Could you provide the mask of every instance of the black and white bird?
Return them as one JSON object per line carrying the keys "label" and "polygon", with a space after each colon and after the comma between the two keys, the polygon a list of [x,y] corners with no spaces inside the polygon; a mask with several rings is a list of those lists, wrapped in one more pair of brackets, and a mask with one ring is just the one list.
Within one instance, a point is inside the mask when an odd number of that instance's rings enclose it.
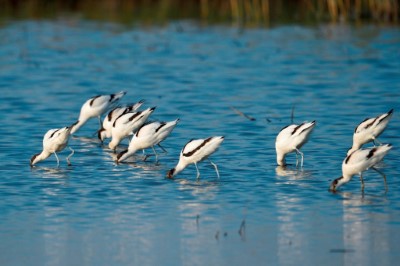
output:
{"label": "black and white bird", "polygon": [[89,99],[83,104],[81,108],[79,117],[77,121],[73,125],[71,130],[71,134],[73,134],[79,130],[90,118],[98,117],[101,128],[101,116],[118,103],[118,102],[126,93],[125,91],[121,91],[121,92],[113,94],[107,95],[99,95]]}
{"label": "black and white bird", "polygon": [[[201,176],[197,166],[197,163],[206,159],[218,149],[224,140],[224,136],[213,136],[215,137],[210,137],[206,139],[202,139],[190,140],[183,148],[181,152],[178,164],[167,172],[167,177],[172,178],[183,170],[190,164],[195,164],[197,172],[197,179]],[[210,161],[210,162],[214,167],[219,179],[219,172],[216,164]]]}
{"label": "black and white bird", "polygon": [[117,155],[117,163],[121,162],[125,160],[131,156],[139,150],[143,150],[147,148],[152,148],[156,158],[156,162],[158,162],[158,156],[154,148],[154,146],[159,144],[168,137],[177,124],[180,119],[176,119],[176,120],[168,122],[154,122],[147,124],[143,125],[135,134],[131,140],[128,149],[123,151]]}
{"label": "black and white bird", "polygon": [[123,114],[114,121],[111,132],[112,138],[109,144],[109,148],[115,151],[119,143],[125,138],[133,134],[147,121],[148,117],[152,114],[156,107],[151,107],[153,108],[148,108],[142,111],[138,111],[136,112]]}
{"label": "black and white bird", "polygon": [[356,127],[354,131],[353,138],[353,143],[352,148],[348,151],[347,155],[348,155],[362,147],[362,145],[372,141],[375,143],[376,142],[381,145],[382,143],[376,138],[380,136],[387,126],[391,118],[394,111],[392,108],[389,112],[385,113],[373,118],[367,118]]}
{"label": "black and white bird", "polygon": [[102,125],[102,126],[98,131],[98,137],[102,142],[107,138],[111,138],[112,134],[112,127],[115,120],[123,114],[134,112],[140,108],[144,102],[143,100],[142,100],[134,104],[122,107],[117,107],[111,110],[104,119]]}
{"label": "black and white bird", "polygon": [[384,174],[373,166],[380,162],[392,147],[392,144],[382,144],[384,145],[374,147],[372,148],[360,149],[353,152],[345,158],[342,164],[342,176],[336,179],[331,183],[330,188],[331,191],[335,191],[341,186],[351,180],[353,176],[359,174],[360,178],[362,189],[364,188],[364,181],[362,175],[362,173],[370,168],[376,171],[383,176],[386,188],[386,178]]}
{"label": "black and white bird", "polygon": [[310,134],[315,126],[316,122],[314,119],[314,121],[301,123],[300,125],[293,124],[285,127],[281,130],[277,136],[275,144],[278,165],[282,166],[286,165],[285,157],[287,153],[296,152],[296,167],[298,164],[298,153],[301,157],[301,168],[303,165],[303,153],[299,151],[301,147],[308,141]]}
{"label": "black and white bird", "polygon": [[[32,157],[30,161],[30,165],[33,166],[37,163],[41,161],[46,159],[52,155],[50,154],[54,154],[57,160],[57,166],[59,166],[59,159],[56,153],[63,150],[68,144],[69,139],[71,130],[71,127],[64,127],[59,129],[54,129],[48,130],[43,139],[43,149],[41,153],[36,154]],[[69,158],[75,153],[72,148],[69,149],[73,152],[66,158],[68,165],[71,165]]]}

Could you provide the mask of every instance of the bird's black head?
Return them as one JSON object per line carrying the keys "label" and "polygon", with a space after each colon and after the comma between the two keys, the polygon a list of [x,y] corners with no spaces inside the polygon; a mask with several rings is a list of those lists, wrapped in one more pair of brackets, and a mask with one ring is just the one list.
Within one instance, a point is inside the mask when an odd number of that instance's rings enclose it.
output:
{"label": "bird's black head", "polygon": [[170,179],[174,179],[173,178],[175,172],[175,168],[171,168],[173,169],[170,169],[167,173],[166,177]]}
{"label": "bird's black head", "polygon": [[334,192],[338,191],[337,190],[338,184],[340,179],[341,180],[343,177],[342,176],[338,178],[334,180],[333,180],[330,186],[329,191]]}
{"label": "bird's black head", "polygon": [[31,159],[30,160],[30,166],[33,167],[34,163],[34,162],[36,158],[39,154],[40,153],[33,155]]}
{"label": "bird's black head", "polygon": [[104,138],[103,137],[103,133],[105,133],[105,129],[103,127],[99,129],[97,133],[98,133],[98,136],[99,140],[103,142]]}
{"label": "bird's black head", "polygon": [[127,149],[121,152],[117,155],[117,159],[116,162],[119,163],[120,158],[126,153],[129,151]]}

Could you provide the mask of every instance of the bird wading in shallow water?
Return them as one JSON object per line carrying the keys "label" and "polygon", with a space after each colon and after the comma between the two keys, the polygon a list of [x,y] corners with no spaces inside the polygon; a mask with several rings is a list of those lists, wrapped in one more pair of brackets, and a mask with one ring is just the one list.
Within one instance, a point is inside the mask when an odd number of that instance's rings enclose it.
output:
{"label": "bird wading in shallow water", "polygon": [[102,125],[102,126],[98,131],[98,137],[102,143],[106,138],[111,138],[112,134],[112,128],[113,124],[117,118],[124,114],[132,112],[134,112],[141,107],[144,102],[143,99],[135,104],[123,107],[117,107],[111,110],[104,119]]}
{"label": "bird wading in shallow water", "polygon": [[375,143],[376,142],[381,145],[382,143],[379,141],[377,139],[386,128],[391,118],[394,111],[392,108],[389,112],[385,113],[374,118],[367,118],[356,127],[354,131],[353,138],[353,143],[352,148],[348,151],[347,155],[351,154],[353,151],[357,150],[362,147],[362,145],[372,141]]}
{"label": "bird wading in shallow water", "polygon": [[115,151],[119,143],[125,138],[129,136],[134,134],[146,121],[151,114],[152,114],[156,107],[152,107],[144,110],[131,113],[127,113],[122,115],[115,120],[112,127],[112,139],[109,144],[109,148]]}
{"label": "bird wading in shallow water", "polygon": [[275,145],[278,165],[285,166],[286,164],[285,157],[287,153],[296,152],[296,167],[298,164],[298,153],[301,157],[301,167],[303,167],[303,153],[299,151],[301,147],[307,142],[310,135],[316,123],[315,119],[314,121],[310,122],[305,122],[298,125],[293,124],[285,127],[280,131],[276,139]]}
{"label": "bird wading in shallow water", "polygon": [[370,168],[376,171],[383,176],[386,190],[387,190],[386,180],[386,176],[380,171],[374,167],[378,162],[380,162],[392,147],[392,144],[385,144],[371,148],[361,149],[355,151],[348,155],[344,160],[342,164],[342,176],[336,179],[331,183],[330,188],[331,191],[335,191],[341,186],[346,183],[350,181],[354,175],[358,174],[360,176],[361,186],[364,190],[364,181],[362,175],[362,173]]}
{"label": "bird wading in shallow water", "polygon": [[[31,158],[30,163],[31,167],[37,163],[41,161],[46,159],[52,155],[50,154],[54,154],[57,160],[57,166],[59,166],[59,159],[56,153],[63,150],[67,146],[70,135],[71,127],[64,127],[59,129],[54,129],[48,130],[43,139],[43,149],[41,153],[36,154]],[[71,165],[69,158],[75,153],[72,148],[69,149],[73,152],[66,158],[68,165]]]}
{"label": "bird wading in shallow water", "polygon": [[[216,136],[214,137],[210,137],[206,139],[202,139],[190,140],[184,147],[181,152],[178,164],[173,168],[167,172],[167,178],[172,178],[178,174],[190,164],[195,164],[197,172],[197,179],[201,176],[197,166],[197,163],[206,159],[218,149],[221,144],[224,140],[224,136]],[[218,170],[217,165],[210,161],[210,162],[214,167],[219,179],[219,174]]]}
{"label": "bird wading in shallow water", "polygon": [[[154,122],[147,124],[143,125],[135,134],[130,142],[129,146],[127,150],[123,151],[117,155],[117,163],[121,162],[133,155],[136,151],[145,149],[151,147],[156,157],[156,162],[158,162],[158,156],[154,148],[154,146],[159,144],[168,137],[177,124],[180,119],[176,119],[176,120],[168,122]],[[145,159],[148,157],[146,155]]]}
{"label": "bird wading in shallow water", "polygon": [[98,117],[101,128],[102,126],[101,119],[101,115],[102,115],[118,103],[118,102],[126,93],[125,91],[121,91],[121,92],[113,94],[107,95],[99,95],[89,99],[83,104],[81,108],[79,117],[77,121],[73,125],[71,130],[71,134],[73,134],[79,130],[90,118]]}

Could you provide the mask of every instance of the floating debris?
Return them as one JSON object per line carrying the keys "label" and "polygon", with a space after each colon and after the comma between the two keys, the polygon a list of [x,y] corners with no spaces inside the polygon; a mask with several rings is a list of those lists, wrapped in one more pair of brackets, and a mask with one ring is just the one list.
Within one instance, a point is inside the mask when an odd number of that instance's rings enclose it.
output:
{"label": "floating debris", "polygon": [[251,121],[255,121],[256,120],[255,118],[245,114],[239,110],[234,107],[231,106],[230,108],[234,111],[241,116],[245,117],[246,118]]}
{"label": "floating debris", "polygon": [[353,249],[344,249],[338,248],[340,249],[330,249],[330,251],[328,252],[333,253],[351,253],[356,251]]}
{"label": "floating debris", "polygon": [[218,229],[215,235],[215,238],[218,242],[219,238],[219,231]]}

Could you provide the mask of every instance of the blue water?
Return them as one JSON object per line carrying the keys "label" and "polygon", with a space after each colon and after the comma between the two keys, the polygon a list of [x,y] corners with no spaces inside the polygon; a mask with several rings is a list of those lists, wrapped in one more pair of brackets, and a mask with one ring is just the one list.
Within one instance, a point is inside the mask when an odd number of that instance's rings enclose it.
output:
{"label": "blue water", "polygon": [[[296,265],[393,265],[399,261],[400,221],[400,141],[399,137],[400,85],[400,29],[396,27],[372,26],[324,25],[315,27],[283,26],[267,29],[240,29],[223,26],[201,26],[188,22],[176,22],[163,27],[123,27],[119,25],[65,19],[53,21],[30,21],[10,22],[0,27],[0,119],[2,133],[0,140],[0,265],[265,265],[269,264]],[[32,169],[29,165],[30,156],[41,151],[43,134],[48,130],[75,123],[84,100],[96,95],[122,91],[128,91],[122,102],[129,103],[145,98],[145,107],[158,106],[151,118],[161,120],[182,119],[171,135],[163,144],[169,153],[160,153],[160,163],[156,165],[153,158],[143,163],[139,152],[134,162],[117,165],[113,162],[114,155],[93,136],[99,124],[95,119],[86,124],[69,143],[75,151],[70,167],[64,162],[69,150],[60,153],[61,165],[57,169],[54,155]],[[351,143],[354,127],[365,118],[386,112],[395,108],[394,116],[379,140],[395,145],[379,168],[386,173],[389,190],[385,193],[382,178],[373,171],[365,172],[366,191],[361,192],[358,176],[334,195],[328,191],[329,183],[341,174],[341,164]],[[287,171],[276,167],[274,140],[280,129],[291,122],[292,106],[295,122],[317,120],[317,125],[309,141],[302,149],[305,155],[304,168],[300,170],[291,165]],[[180,150],[189,139],[223,134],[226,138],[220,149],[210,158],[219,166],[221,178],[217,178],[213,167],[207,162],[199,164],[201,178],[197,182],[195,166],[190,166],[173,180],[165,179],[165,173],[177,163]],[[256,119],[252,121],[236,113],[232,107]],[[288,162],[294,164],[296,155],[289,155]]]}

